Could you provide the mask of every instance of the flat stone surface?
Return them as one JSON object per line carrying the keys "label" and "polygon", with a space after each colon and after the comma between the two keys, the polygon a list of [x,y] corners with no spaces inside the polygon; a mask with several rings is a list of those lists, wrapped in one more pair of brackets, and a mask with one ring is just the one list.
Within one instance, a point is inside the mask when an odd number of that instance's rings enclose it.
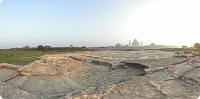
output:
{"label": "flat stone surface", "polygon": [[13,82],[17,80],[23,76],[21,76],[20,75],[8,81],[7,82],[7,83],[12,84],[13,84]]}
{"label": "flat stone surface", "polygon": [[10,69],[2,68],[4,69],[0,69],[0,80],[3,80],[17,73],[17,71]]}
{"label": "flat stone surface", "polygon": [[12,82],[11,84],[17,86],[22,86],[23,84],[28,78],[27,76],[21,76],[20,78]]}
{"label": "flat stone surface", "polygon": [[66,93],[76,90],[80,90],[85,88],[81,86],[67,77],[43,77],[37,76],[33,76],[27,80],[23,85],[23,88],[21,89],[31,92],[40,92],[45,94],[50,93],[60,93],[64,92]]}
{"label": "flat stone surface", "polygon": [[200,83],[200,75],[199,71],[200,73],[200,68],[195,68],[190,71],[184,74],[187,78],[192,78]]}
{"label": "flat stone surface", "polygon": [[[74,99],[74,98],[81,99],[96,99],[100,98],[107,99],[114,99],[118,98],[123,99],[196,99],[200,94],[200,59],[198,56],[186,58],[173,58],[174,53],[156,50],[147,50],[143,51],[112,51],[80,52],[65,54],[48,55],[42,56],[36,66],[35,68],[33,63],[24,67],[27,69],[26,73],[31,73],[33,69],[33,73],[37,73],[40,75],[33,75],[29,78],[23,83],[21,83],[22,86],[18,87],[12,82],[18,81],[22,82],[25,80],[19,79],[22,77],[17,77],[7,82],[0,82],[0,96],[10,99],[28,98],[37,99],[67,99],[65,98]],[[126,61],[131,63],[135,63],[135,65],[144,65],[149,66],[149,71],[145,70],[142,68],[137,68],[134,66],[130,66],[120,62],[122,61]],[[81,65],[75,64],[81,61],[76,60],[68,58],[69,56],[78,57],[82,57],[87,60]],[[66,75],[43,75],[44,72],[54,73],[55,72],[59,73],[64,67]],[[107,62],[112,64],[112,67],[105,64],[94,64],[91,60],[97,60],[101,58],[103,62]],[[12,71],[9,71],[0,69],[0,73],[6,73],[4,72],[12,73]],[[189,53],[184,55],[191,56],[189,55],[193,53]]]}

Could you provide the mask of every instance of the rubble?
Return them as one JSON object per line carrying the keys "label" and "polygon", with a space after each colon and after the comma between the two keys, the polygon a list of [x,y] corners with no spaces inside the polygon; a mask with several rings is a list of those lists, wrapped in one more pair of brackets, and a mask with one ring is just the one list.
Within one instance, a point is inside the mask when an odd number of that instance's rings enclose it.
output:
{"label": "rubble", "polygon": [[43,56],[40,60],[36,60],[33,65],[25,66],[22,72],[23,73],[28,73],[26,74],[30,73],[29,74],[37,76],[42,75],[50,76],[57,75],[69,75],[69,72],[73,70],[70,69],[76,68],[80,66],[82,66],[84,61],[75,61],[67,57],[57,57]]}

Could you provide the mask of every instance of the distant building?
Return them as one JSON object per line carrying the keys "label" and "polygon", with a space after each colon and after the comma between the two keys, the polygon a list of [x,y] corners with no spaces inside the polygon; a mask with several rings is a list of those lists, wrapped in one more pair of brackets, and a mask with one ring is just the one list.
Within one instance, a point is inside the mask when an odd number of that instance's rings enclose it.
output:
{"label": "distant building", "polygon": [[151,43],[151,44],[149,45],[153,47],[157,45],[155,43]]}
{"label": "distant building", "polygon": [[129,47],[129,45],[125,44],[125,45],[121,47]]}
{"label": "distant building", "polygon": [[195,48],[200,48],[200,44],[198,43],[196,43],[192,46]]}
{"label": "distant building", "polygon": [[157,46],[164,47],[164,45],[155,45]]}
{"label": "distant building", "polygon": [[116,47],[122,47],[122,44],[119,43],[114,46]]}
{"label": "distant building", "polygon": [[71,43],[70,48],[73,48],[73,45]]}
{"label": "distant building", "polygon": [[131,41],[129,39],[129,46],[131,46]]}
{"label": "distant building", "polygon": [[187,46],[182,46],[182,48],[187,48]]}
{"label": "distant building", "polygon": [[139,42],[137,40],[136,38],[132,44],[133,47],[138,47],[139,46]]}

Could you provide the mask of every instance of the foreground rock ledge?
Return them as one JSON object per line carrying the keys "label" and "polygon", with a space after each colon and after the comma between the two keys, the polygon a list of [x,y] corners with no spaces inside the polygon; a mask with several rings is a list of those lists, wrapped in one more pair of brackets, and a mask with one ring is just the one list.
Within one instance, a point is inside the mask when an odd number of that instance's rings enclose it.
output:
{"label": "foreground rock ledge", "polygon": [[[6,99],[18,99],[22,98],[35,99],[72,99],[76,98],[85,99],[102,98],[109,99],[115,99],[119,98],[132,99],[134,98],[139,99],[144,99],[148,98],[153,99],[175,99],[173,98],[182,99],[196,99],[200,94],[200,63],[199,56],[184,58],[180,57],[174,58],[167,57],[174,53],[160,51],[148,51],[138,51],[122,52],[118,51],[100,52],[81,52],[80,55],[76,54],[52,55],[46,55],[39,58],[41,60],[38,60],[29,65],[19,68],[19,66],[12,68],[8,64],[3,66],[8,68],[0,68],[0,79],[2,80],[9,79],[4,82],[0,81],[0,96]],[[110,56],[119,57],[126,55],[123,57],[129,57],[127,53],[134,53],[134,55],[138,55],[135,59],[129,58],[131,59],[125,58],[123,60],[119,60],[119,58],[113,58]],[[162,56],[164,58],[146,59],[140,59],[140,57],[144,58],[144,55],[158,57]],[[25,77],[29,77],[26,81],[20,80],[22,75],[28,75]],[[24,82],[20,86],[15,84],[16,80],[18,82]],[[98,57],[91,57],[93,56],[100,56]],[[16,75],[18,73],[21,75]]]}

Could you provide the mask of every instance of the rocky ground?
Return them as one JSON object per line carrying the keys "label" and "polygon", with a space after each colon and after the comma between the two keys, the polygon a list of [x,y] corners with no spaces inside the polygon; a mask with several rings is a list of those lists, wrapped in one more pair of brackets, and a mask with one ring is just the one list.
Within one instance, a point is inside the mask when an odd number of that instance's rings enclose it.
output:
{"label": "rocky ground", "polygon": [[[42,59],[36,61],[30,65],[24,67],[22,72],[26,73],[30,73],[32,75],[20,86],[16,86],[7,82],[0,82],[0,96],[6,99],[17,99],[21,98],[40,99],[75,99],[91,99],[95,98],[116,99],[161,99],[159,98],[168,99],[196,99],[200,94],[200,57],[195,55],[191,53],[186,54],[183,52],[179,53],[183,53],[174,58],[174,52],[168,52],[156,50],[151,50],[147,51],[111,51],[87,52],[78,53],[74,54],[54,55],[46,55],[40,58]],[[4,79],[3,78],[0,74],[0,78]]]}

